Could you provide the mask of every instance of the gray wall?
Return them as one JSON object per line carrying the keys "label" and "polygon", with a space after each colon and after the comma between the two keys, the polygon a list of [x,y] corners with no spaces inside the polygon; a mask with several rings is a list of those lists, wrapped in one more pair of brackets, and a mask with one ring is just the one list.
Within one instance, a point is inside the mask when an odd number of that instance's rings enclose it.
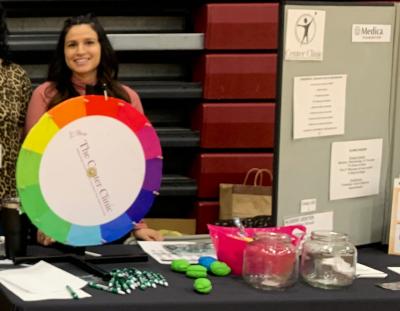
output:
{"label": "gray wall", "polygon": [[[385,202],[387,198],[387,184],[392,174],[390,141],[393,133],[393,97],[392,86],[393,40],[389,43],[351,43],[351,30],[353,24],[391,24],[394,32],[396,10],[394,6],[360,6],[354,5],[285,5],[285,17],[288,9],[305,9],[326,10],[325,21],[324,58],[322,62],[314,61],[283,61],[280,121],[279,158],[277,188],[277,223],[282,224],[285,217],[300,216],[300,203],[302,199],[317,198],[317,212],[334,211],[334,230],[347,233],[356,245],[382,241],[385,216]],[[320,75],[329,75],[331,74],[347,74],[345,134],[341,135],[293,140],[293,101],[293,78],[297,76]],[[332,142],[370,139],[383,138],[383,151],[379,194],[364,197],[329,201],[330,164],[331,146]],[[396,131],[400,134],[400,127]]]}

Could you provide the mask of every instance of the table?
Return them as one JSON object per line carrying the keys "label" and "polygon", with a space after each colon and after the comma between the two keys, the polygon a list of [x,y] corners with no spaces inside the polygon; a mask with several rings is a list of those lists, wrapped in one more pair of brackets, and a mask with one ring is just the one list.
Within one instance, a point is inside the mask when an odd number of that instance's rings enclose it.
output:
{"label": "table", "polygon": [[[214,288],[209,295],[197,294],[192,290],[193,280],[187,278],[182,274],[171,272],[168,265],[160,265],[150,258],[148,262],[129,264],[118,264],[125,266],[133,266],[139,269],[149,269],[153,271],[162,273],[168,280],[171,285],[167,288],[161,287],[143,291],[137,290],[129,295],[118,295],[104,292],[89,288],[84,289],[94,297],[78,300],[55,300],[32,302],[24,302],[3,287],[0,288],[0,310],[42,311],[55,310],[60,311],[81,310],[110,311],[216,311],[224,310],[233,311],[242,311],[246,310],[257,311],[275,310],[280,311],[328,311],[332,310],[353,311],[400,310],[400,292],[385,290],[374,285],[379,282],[400,281],[400,276],[387,270],[386,266],[400,266],[400,257],[387,255],[384,249],[375,245],[359,248],[359,262],[388,273],[388,277],[384,279],[357,279],[352,286],[346,289],[334,290],[324,290],[311,287],[300,281],[294,286],[284,291],[260,291],[248,286],[239,276],[219,277],[211,277]],[[71,271],[71,265],[63,263],[56,265]],[[102,268],[109,269],[114,268],[115,264],[102,265]]]}

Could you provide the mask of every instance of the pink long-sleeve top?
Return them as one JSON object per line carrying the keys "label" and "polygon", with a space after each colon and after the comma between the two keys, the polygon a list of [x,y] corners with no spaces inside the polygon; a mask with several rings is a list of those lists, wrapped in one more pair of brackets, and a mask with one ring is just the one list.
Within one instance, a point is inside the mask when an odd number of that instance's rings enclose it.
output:
{"label": "pink long-sleeve top", "polygon": [[[48,104],[55,94],[56,90],[52,86],[52,82],[47,81],[39,85],[33,92],[30,101],[28,105],[27,113],[25,123],[25,134],[27,134],[40,118],[48,109]],[[141,101],[137,93],[129,87],[125,85],[122,85],[123,88],[127,93],[130,99],[132,106],[142,113],[144,112],[142,106]],[[72,82],[74,86],[76,91],[81,95],[85,95],[86,84],[80,81],[75,78],[73,78]]]}

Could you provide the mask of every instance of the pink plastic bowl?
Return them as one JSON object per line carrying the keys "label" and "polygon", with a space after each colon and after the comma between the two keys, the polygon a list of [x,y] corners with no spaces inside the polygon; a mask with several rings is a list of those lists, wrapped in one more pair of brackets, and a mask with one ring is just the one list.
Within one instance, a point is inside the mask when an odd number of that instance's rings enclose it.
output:
{"label": "pink plastic bowl", "polygon": [[[231,267],[233,274],[240,275],[242,274],[243,256],[244,250],[248,242],[240,238],[239,234],[239,229],[235,227],[227,227],[211,225],[208,225],[209,232],[217,255],[218,260],[223,261]],[[292,237],[292,242],[296,247],[300,243],[306,232],[306,228],[301,225],[295,225],[293,226],[288,226],[264,228],[246,228],[245,230],[248,236],[252,237],[258,232],[274,232],[287,234]]]}

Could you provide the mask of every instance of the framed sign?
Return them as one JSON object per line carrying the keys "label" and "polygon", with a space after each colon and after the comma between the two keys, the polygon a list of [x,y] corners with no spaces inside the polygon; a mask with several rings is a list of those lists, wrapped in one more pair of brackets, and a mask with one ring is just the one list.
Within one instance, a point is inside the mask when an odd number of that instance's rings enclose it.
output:
{"label": "framed sign", "polygon": [[47,235],[61,243],[78,246],[98,245],[116,240],[131,231],[136,223],[141,220],[150,208],[160,187],[162,171],[162,155],[160,143],[157,134],[146,117],[135,109],[130,104],[118,99],[94,95],[87,95],[73,98],[65,101],[45,113],[28,134],[22,146],[17,163],[17,186],[23,210],[37,227]]}
{"label": "framed sign", "polygon": [[391,218],[390,229],[389,248],[388,252],[391,254],[400,255],[400,178],[396,178],[394,181],[393,194],[392,205]]}

